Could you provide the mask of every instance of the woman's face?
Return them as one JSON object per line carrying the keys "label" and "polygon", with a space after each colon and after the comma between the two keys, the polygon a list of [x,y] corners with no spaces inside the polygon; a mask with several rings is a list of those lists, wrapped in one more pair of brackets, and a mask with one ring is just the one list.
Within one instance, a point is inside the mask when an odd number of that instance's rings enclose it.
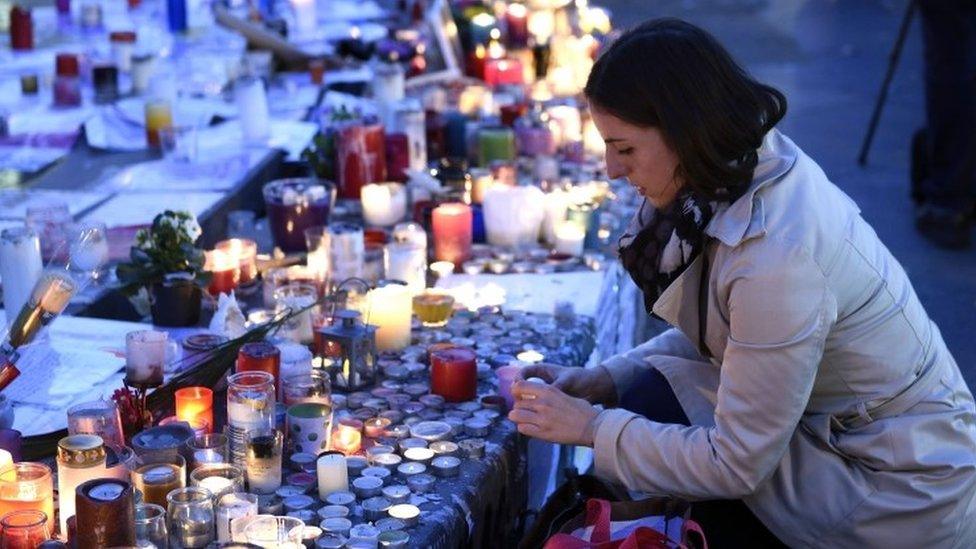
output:
{"label": "woman's face", "polygon": [[660,130],[653,127],[640,127],[629,123],[596,107],[591,107],[592,119],[606,144],[606,160],[609,178],[625,178],[654,206],[659,209],[667,206],[674,200],[683,183],[675,178],[675,170],[678,165],[678,156],[666,143]]}

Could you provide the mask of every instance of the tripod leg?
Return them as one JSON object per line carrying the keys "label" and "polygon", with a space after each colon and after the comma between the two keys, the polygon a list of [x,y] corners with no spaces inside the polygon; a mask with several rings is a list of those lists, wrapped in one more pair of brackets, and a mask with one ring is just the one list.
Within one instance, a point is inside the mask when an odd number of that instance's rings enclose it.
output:
{"label": "tripod leg", "polygon": [[914,0],[909,0],[901,24],[899,33],[890,56],[887,71],[878,96],[858,158],[858,163],[862,166],[866,164],[868,154],[881,113],[888,94],[888,90],[900,57],[906,37],[910,28],[910,24],[914,14],[915,7]]}

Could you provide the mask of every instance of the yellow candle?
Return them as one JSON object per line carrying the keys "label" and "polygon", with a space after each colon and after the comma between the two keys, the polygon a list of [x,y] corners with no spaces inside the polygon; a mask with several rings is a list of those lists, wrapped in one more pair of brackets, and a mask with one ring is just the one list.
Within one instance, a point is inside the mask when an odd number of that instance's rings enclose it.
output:
{"label": "yellow candle", "polygon": [[173,121],[170,103],[167,100],[157,99],[158,100],[146,101],[144,110],[147,141],[150,147],[160,147],[160,141],[159,130],[173,127]]}
{"label": "yellow candle", "polygon": [[368,309],[369,313],[368,320],[370,324],[378,327],[376,338],[377,347],[379,351],[393,351],[405,348],[410,342],[410,324],[412,308],[412,299],[409,289],[405,286],[394,284],[371,290],[367,296]]}

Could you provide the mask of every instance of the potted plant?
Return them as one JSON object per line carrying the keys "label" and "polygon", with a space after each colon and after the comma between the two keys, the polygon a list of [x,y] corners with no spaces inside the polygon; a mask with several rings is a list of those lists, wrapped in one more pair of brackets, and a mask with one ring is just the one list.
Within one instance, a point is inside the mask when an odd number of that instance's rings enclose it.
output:
{"label": "potted plant", "polygon": [[196,218],[188,212],[167,210],[155,217],[151,226],[137,232],[135,245],[131,247],[129,262],[118,264],[116,273],[121,285],[121,291],[127,295],[140,314],[151,312],[154,324],[161,326],[190,326],[198,323],[203,290],[209,282],[209,274],[204,270],[205,252],[194,244],[202,232]]}

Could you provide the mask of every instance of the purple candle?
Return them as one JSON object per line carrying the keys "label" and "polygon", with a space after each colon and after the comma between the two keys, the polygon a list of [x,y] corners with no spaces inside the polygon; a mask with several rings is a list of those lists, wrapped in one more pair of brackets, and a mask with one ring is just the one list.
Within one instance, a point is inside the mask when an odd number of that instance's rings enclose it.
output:
{"label": "purple candle", "polygon": [[311,227],[326,225],[335,196],[335,188],[330,183],[307,178],[296,178],[272,181],[264,186],[263,193],[271,230],[276,245],[286,252],[304,251],[306,247],[304,230]]}

